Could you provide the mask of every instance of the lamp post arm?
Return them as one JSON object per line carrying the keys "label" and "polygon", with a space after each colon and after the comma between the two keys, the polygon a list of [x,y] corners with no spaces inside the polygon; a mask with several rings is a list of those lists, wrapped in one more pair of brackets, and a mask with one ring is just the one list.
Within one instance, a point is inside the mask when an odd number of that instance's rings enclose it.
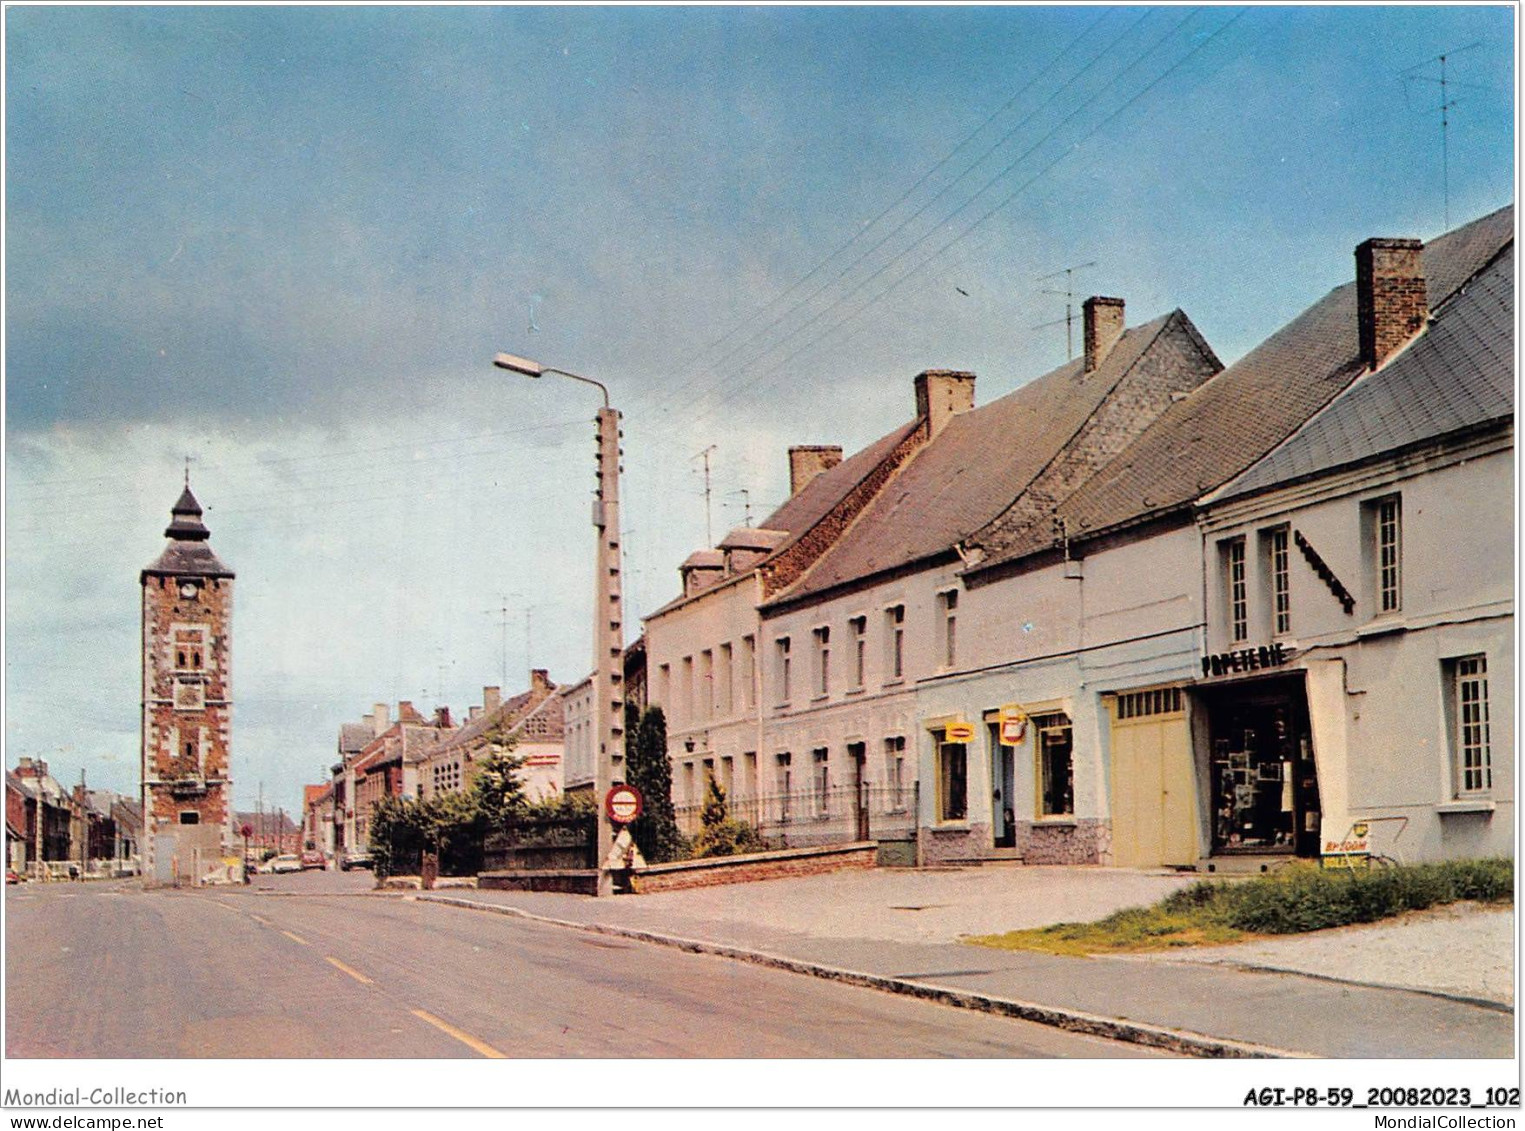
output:
{"label": "lamp post arm", "polygon": [[546,367],[543,372],[550,373],[555,373],[577,381],[592,385],[599,389],[602,395],[605,409],[610,408],[610,400],[608,391],[604,384],[596,380],[589,378],[558,368]]}

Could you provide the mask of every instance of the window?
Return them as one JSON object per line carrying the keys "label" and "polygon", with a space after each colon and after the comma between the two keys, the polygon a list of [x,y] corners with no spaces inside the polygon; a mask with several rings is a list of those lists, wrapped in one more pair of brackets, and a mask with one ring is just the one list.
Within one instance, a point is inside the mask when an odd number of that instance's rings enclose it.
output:
{"label": "window", "polygon": [[734,759],[728,755],[721,758],[720,771],[720,784],[728,799],[733,798],[734,772]]}
{"label": "window", "polygon": [[179,823],[182,825],[199,825],[199,812],[195,811],[183,811],[179,813]]}
{"label": "window", "polygon": [[1033,728],[1037,738],[1038,776],[1039,791],[1038,817],[1069,816],[1073,814],[1073,752],[1071,720],[1065,713],[1055,713],[1034,717]]}
{"label": "window", "polygon": [[791,645],[789,637],[781,637],[776,642],[777,664],[777,699],[780,704],[787,704],[790,699],[791,686],[790,681],[791,674],[790,667],[791,663],[790,650]]}
{"label": "window", "polygon": [[938,819],[943,822],[962,821],[967,818],[967,748],[965,744],[942,741],[942,732],[937,732],[939,736],[938,747]]}
{"label": "window", "polygon": [[658,667],[657,692],[657,704],[666,705],[670,711],[673,705],[671,697],[671,673],[670,664],[664,663]]}
{"label": "window", "polygon": [[815,696],[824,698],[829,692],[830,628],[824,626],[813,630],[813,635],[815,646]]}
{"label": "window", "polygon": [[939,605],[942,616],[941,633],[943,667],[953,668],[956,662],[956,613],[959,595],[956,590],[951,590],[939,595]]}
{"label": "window", "polygon": [[1396,496],[1376,502],[1376,539],[1379,607],[1382,613],[1397,611],[1401,608],[1401,501]]}
{"label": "window", "polygon": [[1181,689],[1177,688],[1162,688],[1154,690],[1119,694],[1117,698],[1117,719],[1122,720],[1165,714],[1179,713],[1182,709]]}
{"label": "window", "polygon": [[1285,635],[1291,631],[1290,613],[1289,530],[1284,526],[1269,531],[1267,537],[1269,575],[1271,583],[1272,625],[1273,635]]}
{"label": "window", "polygon": [[849,619],[849,628],[852,640],[852,679],[851,688],[862,690],[865,680],[866,630],[867,618],[862,615]]}
{"label": "window", "polygon": [[713,652],[706,648],[701,654],[699,671],[700,717],[706,719],[712,718],[715,711],[714,667]]}
{"label": "window", "polygon": [[1225,570],[1231,639],[1235,643],[1245,641],[1248,636],[1248,620],[1245,545],[1244,538],[1236,538],[1224,543]]}
{"label": "window", "polygon": [[906,741],[903,735],[885,738],[885,779],[888,795],[887,800],[892,811],[902,811],[905,807],[905,755]]}
{"label": "window", "polygon": [[885,613],[886,627],[886,668],[889,680],[901,680],[904,675],[903,661],[905,605],[897,605],[887,609]]}
{"label": "window", "polygon": [[790,815],[790,797],[792,785],[791,753],[785,752],[776,755],[775,782],[775,790],[778,796],[778,809],[780,822],[788,822]]}
{"label": "window", "polygon": [[1459,796],[1487,795],[1492,789],[1489,702],[1486,656],[1476,655],[1449,661],[1453,722],[1453,746],[1456,769],[1456,789]]}
{"label": "window", "polygon": [[756,685],[756,655],[755,638],[750,635],[742,637],[742,697],[743,707],[749,711],[755,706],[754,698]]}
{"label": "window", "polygon": [[691,760],[683,762],[684,800],[685,805],[693,805],[698,803],[695,776],[695,765]]}
{"label": "window", "polygon": [[819,816],[827,815],[829,808],[829,752],[827,748],[818,748],[812,751],[812,790],[815,813]]}
{"label": "window", "polygon": [[694,702],[694,661],[692,656],[685,656],[681,661],[681,669],[679,694],[680,698],[680,717],[685,726],[693,720]]}
{"label": "window", "polygon": [[719,660],[719,668],[717,676],[717,704],[720,714],[728,716],[733,712],[734,702],[733,682],[734,678],[732,645],[728,642],[720,645]]}
{"label": "window", "polygon": [[760,784],[757,777],[757,756],[755,752],[747,752],[743,754],[742,781],[742,788],[749,797],[760,792]]}

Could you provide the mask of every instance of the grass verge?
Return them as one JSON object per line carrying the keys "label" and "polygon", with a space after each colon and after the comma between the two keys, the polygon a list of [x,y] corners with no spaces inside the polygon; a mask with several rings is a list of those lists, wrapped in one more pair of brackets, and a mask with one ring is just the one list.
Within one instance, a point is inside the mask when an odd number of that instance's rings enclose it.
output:
{"label": "grass verge", "polygon": [[1164,949],[1239,941],[1253,935],[1285,935],[1373,921],[1464,899],[1489,903],[1513,902],[1513,861],[1494,857],[1358,871],[1295,865],[1273,874],[1240,881],[1201,881],[1149,907],[1124,909],[1094,923],[1075,923],[966,938],[966,942],[999,948],[1076,955]]}

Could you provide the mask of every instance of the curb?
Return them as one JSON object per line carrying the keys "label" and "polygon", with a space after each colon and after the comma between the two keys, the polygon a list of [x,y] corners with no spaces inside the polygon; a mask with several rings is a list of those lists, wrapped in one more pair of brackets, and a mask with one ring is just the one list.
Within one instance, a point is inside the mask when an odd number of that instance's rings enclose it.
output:
{"label": "curb", "polygon": [[1226,960],[1200,963],[1201,965],[1217,965],[1249,972],[1285,974],[1341,985],[1419,995],[1511,1015],[1515,1012],[1514,1006],[1509,1003],[1435,989],[1353,979],[1279,966]]}
{"label": "curb", "polygon": [[556,919],[513,907],[425,893],[410,893],[405,899],[509,916],[544,924],[665,946],[693,953],[709,954],[832,981],[909,996],[957,1007],[1030,1021],[1069,1031],[1147,1046],[1199,1058],[1316,1059],[1308,1054],[1126,1020],[858,971],[849,970],[746,948],[636,929]]}

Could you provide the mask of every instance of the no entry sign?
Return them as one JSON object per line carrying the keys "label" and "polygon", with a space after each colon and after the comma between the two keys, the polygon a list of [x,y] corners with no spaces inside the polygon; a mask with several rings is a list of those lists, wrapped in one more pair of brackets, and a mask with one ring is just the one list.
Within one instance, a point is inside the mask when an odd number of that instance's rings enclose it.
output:
{"label": "no entry sign", "polygon": [[609,790],[605,799],[605,811],[610,821],[617,824],[626,825],[632,822],[640,816],[643,810],[643,797],[637,788],[628,784],[619,784]]}

